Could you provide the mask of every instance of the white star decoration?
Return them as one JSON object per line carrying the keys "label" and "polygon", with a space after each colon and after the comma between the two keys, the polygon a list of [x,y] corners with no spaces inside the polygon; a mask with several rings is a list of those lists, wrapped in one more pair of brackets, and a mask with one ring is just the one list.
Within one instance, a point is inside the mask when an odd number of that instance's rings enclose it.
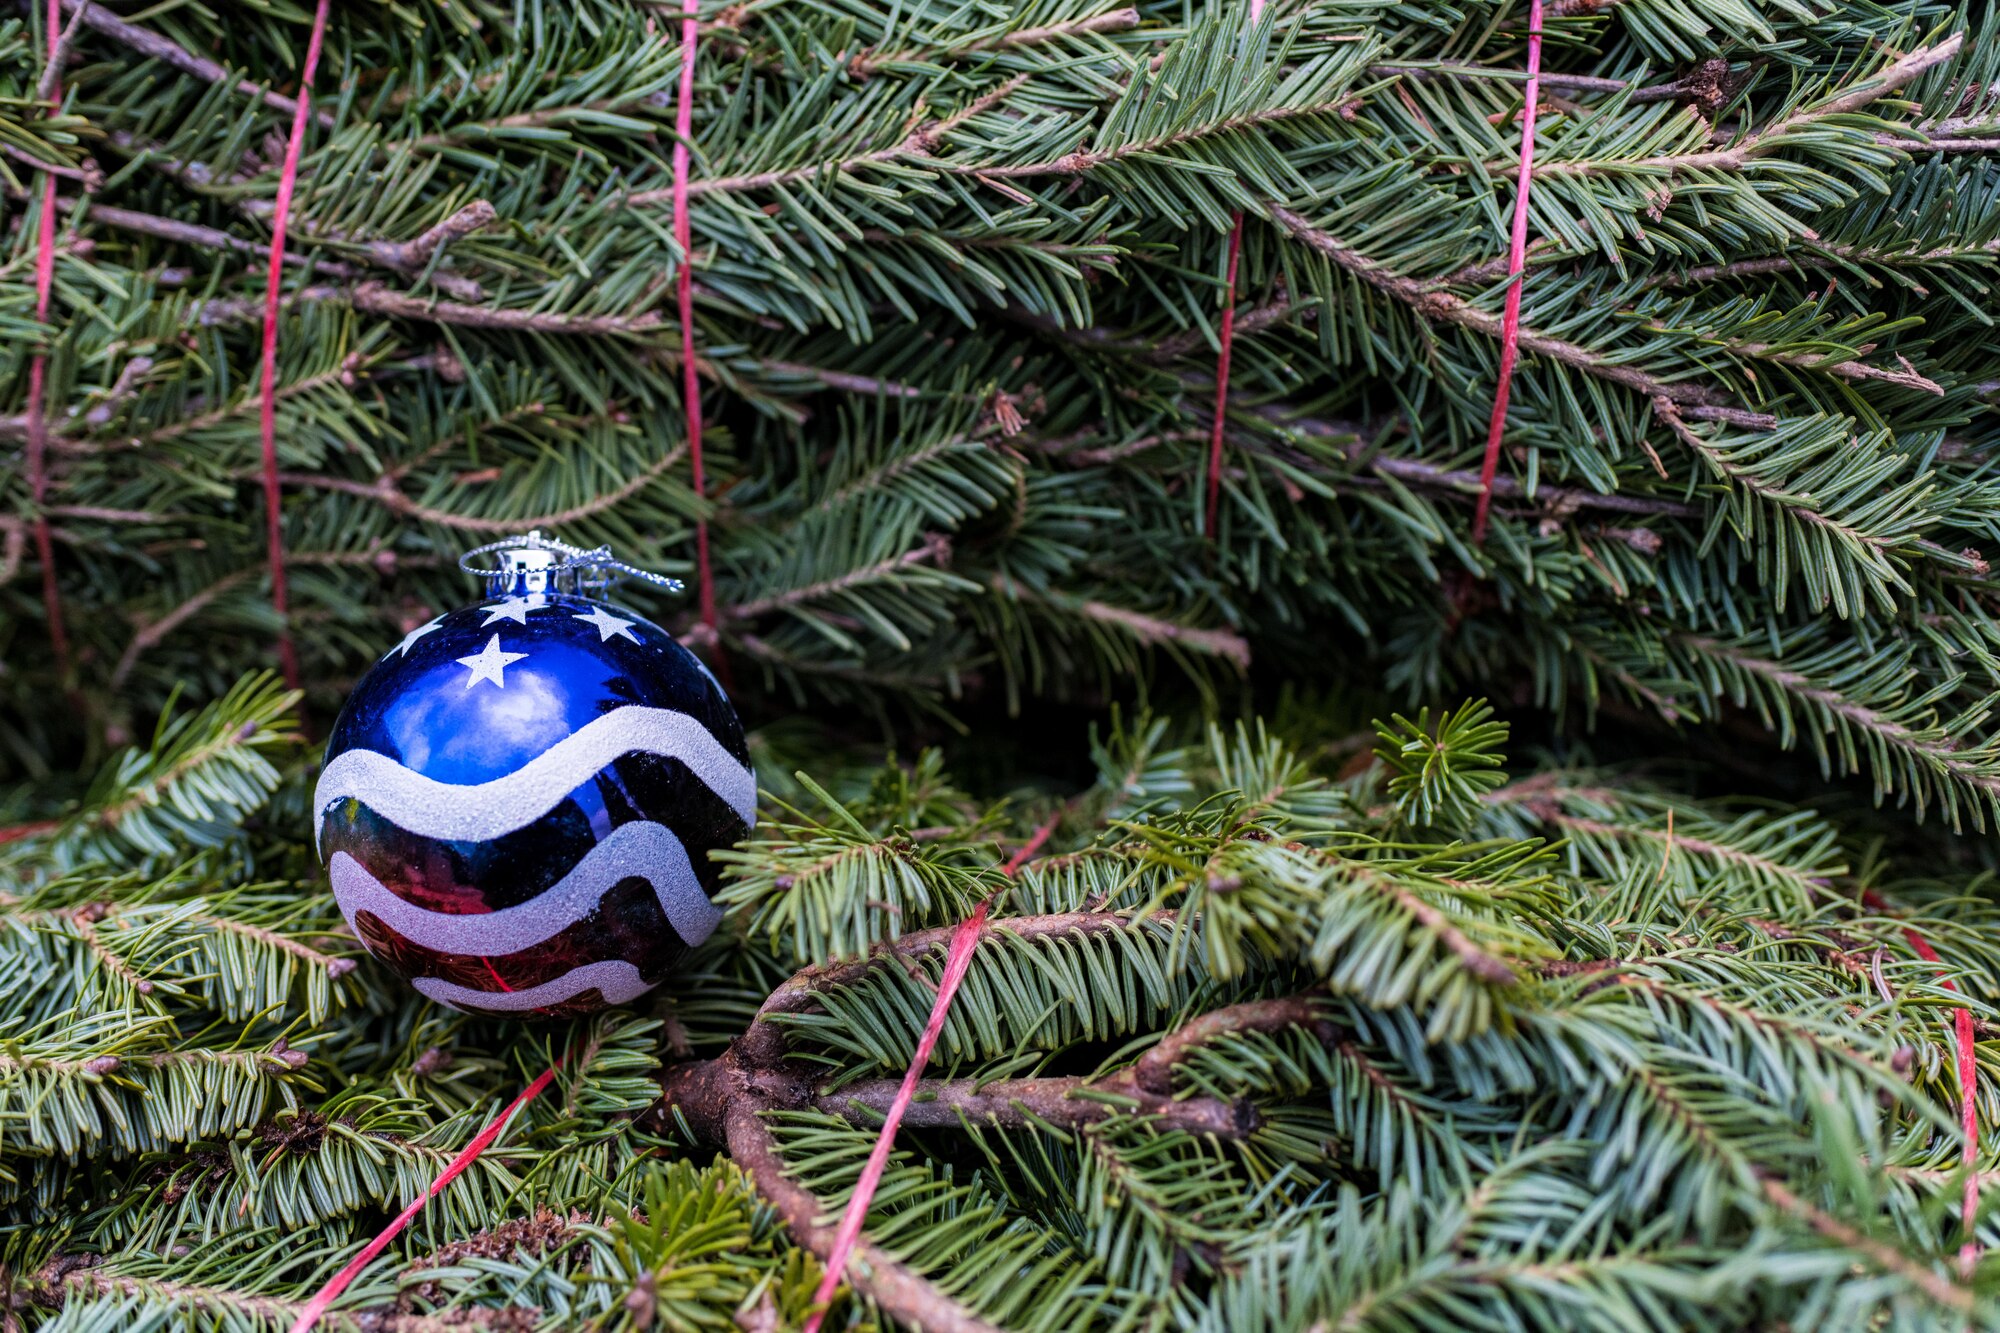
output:
{"label": "white star decoration", "polygon": [[490,626],[500,620],[512,620],[525,626],[529,610],[544,606],[545,598],[541,593],[510,598],[496,606],[484,608],[486,618],[482,623],[482,628]]}
{"label": "white star decoration", "polygon": [[405,657],[409,650],[424,636],[440,628],[443,617],[440,616],[410,631],[390,653]]}
{"label": "white star decoration", "polygon": [[470,690],[474,684],[482,680],[490,681],[498,688],[506,688],[503,677],[504,669],[508,664],[524,659],[528,654],[504,652],[500,646],[500,635],[496,632],[479,654],[456,659],[458,663],[469,668],[471,673],[465,683],[465,689]]}
{"label": "white star decoration", "polygon": [[605,642],[615,635],[635,643],[640,642],[629,628],[636,622],[615,617],[602,607],[595,607],[588,615],[574,615],[572,618],[592,624],[600,633],[600,642]]}

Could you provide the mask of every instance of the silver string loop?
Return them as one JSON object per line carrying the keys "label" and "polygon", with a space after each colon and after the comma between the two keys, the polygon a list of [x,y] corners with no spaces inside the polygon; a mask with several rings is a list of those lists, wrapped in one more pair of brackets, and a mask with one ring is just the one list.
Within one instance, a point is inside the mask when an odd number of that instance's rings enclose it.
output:
{"label": "silver string loop", "polygon": [[[586,549],[550,538],[536,530],[469,550],[459,558],[460,570],[482,580],[488,597],[519,593],[601,593],[625,578],[634,578],[672,593],[684,591],[683,581],[632,566],[615,558],[608,544]],[[479,558],[490,554],[497,559],[491,567],[479,562]]]}

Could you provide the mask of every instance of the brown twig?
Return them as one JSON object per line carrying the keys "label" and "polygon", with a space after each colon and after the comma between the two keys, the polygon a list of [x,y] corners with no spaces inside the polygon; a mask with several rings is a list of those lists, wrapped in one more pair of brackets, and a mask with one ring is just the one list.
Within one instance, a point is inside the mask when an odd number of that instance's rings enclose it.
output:
{"label": "brown twig", "polygon": [[1775,273],[1793,273],[1806,266],[1826,266],[1834,262],[1871,262],[1894,266],[1943,262],[1972,255],[2000,254],[2000,238],[1967,247],[1955,246],[1938,247],[1904,256],[1873,254],[1863,247],[1817,239],[1787,253],[1698,266],[1654,276],[1642,285],[1651,288],[1696,285],[1713,281]]}
{"label": "brown twig", "polygon": [[1974,1293],[1890,1245],[1874,1239],[1797,1196],[1777,1179],[1765,1179],[1762,1186],[1765,1197],[1779,1208],[1802,1221],[1823,1236],[1866,1257],[1871,1264],[1912,1284],[1938,1303],[1970,1316],[1976,1308]]}
{"label": "brown twig", "polygon": [[1131,1081],[1139,1087],[1157,1095],[1171,1094],[1173,1068],[1187,1060],[1196,1049],[1225,1035],[1246,1032],[1272,1033],[1296,1028],[1309,1031],[1326,1044],[1336,1040],[1338,1032],[1327,1016],[1323,994],[1307,994],[1245,1002],[1205,1013],[1164,1036],[1130,1068]]}
{"label": "brown twig", "polygon": [[[1895,370],[1870,365],[1858,359],[1834,353],[1819,354],[1779,351],[1769,344],[1731,339],[1718,339],[1715,344],[1735,355],[1857,381],[1883,382],[1938,396],[1943,396],[1944,388],[1905,363],[1903,368]],[[1644,325],[1651,332],[1672,333],[1677,331],[1655,322]],[[1859,349],[1860,355],[1873,350],[1873,345]]]}
{"label": "brown twig", "polygon": [[[361,240],[312,223],[310,219],[294,219],[294,228],[302,238],[321,244],[345,247],[361,264],[303,254],[285,254],[283,262],[295,267],[311,265],[315,272],[332,278],[360,279],[370,267],[385,269],[411,279],[424,275],[434,253],[453,240],[474,234],[498,220],[491,203],[477,199],[410,241]],[[263,256],[268,253],[268,242],[240,237],[220,229],[93,202],[86,218],[118,229],[200,248]],[[199,164],[177,162],[121,132],[110,135],[108,142],[119,151],[141,157],[168,174],[201,190],[210,182],[207,169]],[[429,272],[428,281],[456,299],[476,302],[484,298],[484,289],[473,279],[451,272]],[[247,198],[235,201],[238,212],[260,221],[271,216],[271,200]],[[73,211],[78,201],[60,197],[57,207]]]}
{"label": "brown twig", "polygon": [[[832,1251],[836,1228],[822,1221],[827,1209],[820,1199],[792,1179],[761,1113],[769,1107],[748,1096],[732,1100],[724,1118],[726,1145],[733,1161],[749,1175],[761,1196],[776,1209],[797,1242],[823,1259]],[[1005,1333],[950,1298],[929,1281],[863,1238],[855,1241],[848,1270],[850,1283],[900,1324],[934,1333]]]}
{"label": "brown twig", "polygon": [[[115,667],[112,679],[114,687],[128,678],[140,657],[223,594],[263,570],[257,568],[239,570],[224,576],[182,602],[158,619],[141,624]],[[358,552],[307,552],[290,557],[291,563],[302,566],[338,566],[366,564],[392,569],[399,559],[391,550],[379,548]],[[423,564],[424,560],[409,560],[409,565]]]}
{"label": "brown twig", "polygon": [[656,314],[620,315],[590,315],[503,309],[451,301],[437,301],[392,290],[379,283],[363,282],[346,295],[356,309],[392,317],[461,325],[497,331],[623,336],[637,336],[667,328],[667,322]]}
{"label": "brown twig", "polygon": [[[1236,338],[1248,337],[1287,324],[1296,309],[1288,294],[1281,293],[1273,300],[1240,312],[1234,317],[1233,332]],[[1191,329],[1160,340],[1144,353],[1144,360],[1155,363],[1167,363],[1197,352],[1205,352],[1209,346],[1208,338],[1199,329]],[[1303,315],[1309,319],[1316,312],[1308,306]]]}
{"label": "brown twig", "polygon": [[226,575],[185,600],[165,615],[140,627],[122,654],[111,676],[111,688],[118,689],[127,680],[141,656],[231,588],[246,581],[252,571],[245,569]]}
{"label": "brown twig", "polygon": [[[129,23],[93,0],[59,0],[63,8],[78,17],[92,30],[196,78],[212,83],[230,83],[239,93],[260,99],[266,105],[288,117],[297,114],[297,101],[248,80],[231,81],[227,70],[216,61],[192,52],[152,30]],[[336,121],[330,112],[322,110],[315,114],[320,125],[331,128]]]}
{"label": "brown twig", "polygon": [[[1244,1138],[1262,1123],[1254,1104],[1200,1096],[1177,1099],[1115,1077],[1095,1081],[1081,1077],[1053,1077],[984,1081],[973,1079],[922,1080],[902,1122],[913,1128],[955,1128],[969,1122],[1011,1127],[1046,1124],[1080,1129],[1119,1114],[1151,1115],[1160,1127],[1233,1140]],[[877,1125],[900,1089],[901,1079],[874,1079],[850,1084],[833,1091],[813,1094],[812,1105],[869,1128]],[[1109,1094],[1102,1098],[1083,1095],[1092,1093]]]}
{"label": "brown twig", "polygon": [[[1588,176],[1612,169],[1622,172],[1650,171],[1671,177],[1692,171],[1733,171],[1784,147],[1785,135],[1831,117],[1852,113],[1912,82],[1928,70],[1953,58],[1964,43],[1964,33],[1956,33],[1934,46],[1913,51],[1843,93],[1813,106],[1805,107],[1768,126],[1750,132],[1725,145],[1701,151],[1613,161],[1583,160],[1543,160],[1533,166],[1535,178]],[[1905,139],[1891,135],[1878,137],[1887,146],[1920,152],[1967,141]],[[1493,170],[1502,170],[1506,164],[1487,164]]]}
{"label": "brown twig", "polygon": [[1031,589],[998,573],[989,580],[989,586],[1000,595],[1019,601],[1041,603],[1123,631],[1139,643],[1150,647],[1169,645],[1207,656],[1220,657],[1242,671],[1249,669],[1252,654],[1248,641],[1234,630],[1188,626],[1157,616],[1050,588]]}
{"label": "brown twig", "polygon": [[[369,482],[312,473],[279,473],[279,481],[283,485],[351,494],[381,504],[390,511],[417,520],[464,531],[482,533],[512,533],[528,528],[560,528],[607,510],[645,489],[682,460],[686,446],[679,443],[616,488],[564,510],[523,518],[489,519],[457,514],[416,502],[403,492],[386,473]],[[240,479],[253,480],[254,474],[244,473]]]}
{"label": "brown twig", "polygon": [[[54,37],[41,75],[36,87],[36,101],[52,105],[59,103],[62,72],[67,68],[73,45],[86,16],[81,10],[72,13],[70,20]],[[45,170],[58,171],[58,169],[44,166]]]}

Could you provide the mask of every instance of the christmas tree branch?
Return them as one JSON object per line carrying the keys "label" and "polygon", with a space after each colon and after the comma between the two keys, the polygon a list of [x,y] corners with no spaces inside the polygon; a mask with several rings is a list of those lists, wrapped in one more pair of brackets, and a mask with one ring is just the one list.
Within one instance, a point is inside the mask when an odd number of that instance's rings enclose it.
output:
{"label": "christmas tree branch", "polygon": [[[1121,1114],[1146,1115],[1162,1128],[1229,1139],[1244,1138],[1262,1123],[1254,1104],[1196,1096],[1176,1100],[1115,1076],[1096,1080],[1079,1077],[1048,1077],[1008,1080],[922,1079],[902,1122],[911,1128],[957,1128],[969,1123],[1016,1127],[1039,1125],[1082,1128]],[[815,1093],[810,1102],[814,1108],[842,1116],[863,1127],[877,1126],[901,1087],[901,1079],[874,1079],[848,1084],[829,1092]]]}
{"label": "christmas tree branch", "polygon": [[[733,1100],[724,1118],[727,1147],[733,1161],[748,1174],[761,1196],[777,1210],[794,1239],[824,1261],[832,1251],[836,1229],[824,1221],[828,1206],[792,1179],[761,1113],[767,1108],[751,1097]],[[864,1239],[854,1242],[847,1278],[852,1287],[901,1323],[933,1333],[1006,1333],[950,1298],[935,1285]]]}
{"label": "christmas tree branch", "polygon": [[[487,534],[511,533],[534,528],[560,528],[609,510],[645,489],[675,467],[686,454],[685,444],[677,444],[617,487],[568,508],[539,515],[504,518],[482,518],[422,504],[406,495],[385,472],[370,483],[316,473],[279,473],[281,485],[335,492],[363,497],[405,517],[463,531]],[[243,473],[244,480],[255,474]]]}
{"label": "christmas tree branch", "polygon": [[[1698,171],[1733,171],[1786,146],[1789,135],[1836,117],[1850,114],[1910,83],[1929,70],[1954,58],[1963,44],[1965,34],[1957,32],[1940,43],[1906,54],[1874,75],[1839,94],[1801,108],[1766,127],[1750,131],[1724,147],[1695,152],[1630,159],[1603,160],[1539,158],[1531,169],[1536,178],[1589,176],[1606,171],[1656,173],[1672,176]],[[1952,141],[1892,139],[1886,146],[1936,147]],[[1486,168],[1497,175],[1508,169],[1512,163],[1489,163]]]}
{"label": "christmas tree branch", "polygon": [[1680,634],[1678,641],[1702,657],[1712,658],[1784,694],[1825,710],[1829,715],[1868,734],[1990,798],[2000,799],[2000,773],[1959,755],[1960,744],[1952,737],[1934,729],[1918,730],[1815,680],[1812,676],[1703,634]]}
{"label": "christmas tree branch", "polygon": [[[218,62],[190,51],[154,31],[126,21],[94,0],[59,0],[64,10],[79,17],[88,28],[128,47],[144,57],[155,59],[204,82],[230,85],[239,93],[256,98],[288,118],[297,114],[297,101],[248,80],[231,80],[228,71]],[[322,127],[333,128],[337,122],[332,112],[322,109],[314,117]]]}
{"label": "christmas tree branch", "polygon": [[1354,94],[1344,92],[1340,97],[1298,105],[1267,108],[1093,151],[1080,149],[1051,160],[1003,165],[987,165],[951,162],[926,162],[926,168],[985,179],[1017,179],[1048,176],[1075,177],[1131,157],[1149,155],[1211,138],[1297,119],[1337,113],[1355,102]]}
{"label": "christmas tree branch", "polygon": [[1799,1197],[1787,1185],[1772,1177],[1762,1181],[1763,1195],[1780,1209],[1807,1224],[1818,1233],[1865,1258],[1881,1271],[1894,1275],[1915,1286],[1934,1301],[1970,1317],[1977,1308],[1975,1294],[1927,1264],[1886,1243],[1873,1238]]}
{"label": "christmas tree branch", "polygon": [[789,608],[831,597],[890,578],[898,571],[918,565],[948,566],[950,559],[950,542],[941,534],[929,533],[913,548],[870,565],[808,586],[790,589],[729,607],[728,614],[733,619],[752,620]]}
{"label": "christmas tree branch", "polygon": [[847,70],[857,78],[864,78],[895,65],[946,59],[960,60],[1007,50],[1050,43],[1085,35],[1127,32],[1140,26],[1141,16],[1136,8],[1125,7],[1058,23],[1010,30],[997,36],[929,47],[910,48],[884,54],[865,49],[847,60]]}
{"label": "christmas tree branch", "polygon": [[[1331,259],[1335,264],[1405,304],[1422,317],[1450,322],[1497,340],[1503,336],[1502,317],[1416,279],[1400,275],[1350,247],[1290,209],[1273,204],[1268,211],[1272,219],[1293,238]],[[1524,327],[1518,337],[1522,348],[1654,399],[1663,397],[1682,409],[1685,416],[1726,422],[1755,429],[1767,429],[1775,425],[1775,417],[1734,406],[1712,388],[1684,381],[1667,381],[1583,347]]]}
{"label": "christmas tree branch", "polygon": [[[961,124],[1000,105],[1028,80],[1027,74],[1008,79],[945,118],[915,127],[894,145],[874,150],[843,160],[734,176],[700,178],[689,181],[685,189],[691,198],[711,194],[737,193],[819,179],[831,175],[852,173],[873,166],[909,159],[923,159],[923,170],[942,169],[929,157],[941,140]],[[671,202],[674,190],[665,188],[628,193],[615,201],[623,207],[649,207]]]}
{"label": "christmas tree branch", "polygon": [[[786,1040],[782,1026],[770,1020],[777,1015],[807,1012],[817,1007],[819,992],[855,984],[876,965],[908,965],[949,945],[955,926],[909,932],[860,959],[806,967],[777,987],[760,1006],[755,1020],[733,1051],[749,1068],[774,1068],[784,1059]],[[1030,941],[1058,939],[1074,934],[1089,935],[1154,925],[1171,928],[1178,919],[1173,911],[1157,911],[1142,917],[1106,912],[1073,912],[1008,918],[990,922],[985,931]]]}
{"label": "christmas tree branch", "polygon": [[1656,274],[1642,284],[1648,288],[1699,286],[1732,279],[1778,273],[1795,273],[1806,267],[1825,268],[1842,264],[1872,263],[1890,267],[1923,266],[2000,254],[2000,239],[1931,247],[1905,252],[1877,249],[1819,239],[1804,243],[1786,253],[1697,266]]}
{"label": "christmas tree branch", "polygon": [[[60,1312],[71,1298],[117,1297],[125,1310],[139,1304],[182,1310],[223,1322],[257,1328],[290,1328],[304,1303],[237,1291],[220,1286],[173,1281],[162,1278],[126,1276],[100,1269],[96,1256],[75,1256],[87,1266],[71,1267],[57,1278],[29,1280],[11,1294],[18,1303]],[[343,1315],[322,1321],[321,1327],[330,1330],[352,1330],[360,1327]]]}

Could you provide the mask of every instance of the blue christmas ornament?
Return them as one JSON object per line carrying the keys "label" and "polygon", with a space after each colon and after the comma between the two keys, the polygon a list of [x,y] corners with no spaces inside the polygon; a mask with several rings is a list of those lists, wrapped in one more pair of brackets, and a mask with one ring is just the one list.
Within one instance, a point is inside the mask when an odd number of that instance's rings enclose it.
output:
{"label": "blue christmas ornament", "polygon": [[[657,985],[687,950],[707,938],[722,912],[712,903],[717,874],[707,854],[740,841],[754,821],[755,785],[740,724],[724,693],[696,657],[641,616],[590,595],[612,570],[668,582],[532,534],[473,552],[465,566],[487,580],[487,600],[412,629],[358,684],[336,723],[316,791],[316,838],[342,912],[366,948],[427,996],[457,1009],[543,1017],[589,1012],[634,999]],[[472,558],[493,553],[498,569],[474,568]]]}

